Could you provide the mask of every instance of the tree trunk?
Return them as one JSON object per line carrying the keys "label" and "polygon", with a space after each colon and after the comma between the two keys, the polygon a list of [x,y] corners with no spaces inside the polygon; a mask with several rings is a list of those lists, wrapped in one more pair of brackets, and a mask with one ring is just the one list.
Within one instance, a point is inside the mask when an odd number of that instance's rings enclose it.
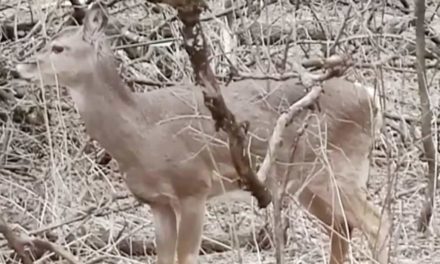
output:
{"label": "tree trunk", "polygon": [[424,23],[425,19],[425,0],[416,0],[415,6],[416,28],[416,51],[417,61],[416,65],[420,100],[421,104],[421,125],[422,139],[424,150],[424,156],[428,164],[428,184],[426,192],[425,191],[426,196],[424,205],[421,211],[418,226],[418,231],[425,231],[429,225],[432,214],[432,210],[434,203],[434,198],[436,186],[436,169],[435,150],[433,142],[431,130],[432,112],[430,104],[429,92],[426,81],[425,52],[425,27]]}

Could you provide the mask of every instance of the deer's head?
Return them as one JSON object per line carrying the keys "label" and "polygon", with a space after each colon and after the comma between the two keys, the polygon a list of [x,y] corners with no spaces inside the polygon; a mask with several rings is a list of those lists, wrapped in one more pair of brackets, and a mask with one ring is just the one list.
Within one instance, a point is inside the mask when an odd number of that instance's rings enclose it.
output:
{"label": "deer's head", "polygon": [[76,26],[65,28],[50,41],[46,44],[44,48],[37,53],[32,62],[17,65],[17,70],[21,77],[28,79],[37,79],[41,78],[45,84],[53,85],[57,83],[61,85],[70,86],[75,86],[77,82],[86,79],[96,72],[96,65],[99,64],[101,59],[107,55],[110,51],[103,40],[104,30],[108,22],[108,18],[104,11],[98,4],[94,4],[87,12],[84,21],[83,26]]}

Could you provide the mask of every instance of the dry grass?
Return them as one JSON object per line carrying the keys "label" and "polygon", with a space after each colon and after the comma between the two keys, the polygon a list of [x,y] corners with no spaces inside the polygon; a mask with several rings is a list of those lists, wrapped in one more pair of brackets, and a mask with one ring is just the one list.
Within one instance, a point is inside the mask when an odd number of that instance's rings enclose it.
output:
{"label": "dry grass", "polygon": [[[32,2],[33,19],[41,22],[42,28],[21,39],[0,42],[0,207],[3,215],[19,232],[41,236],[64,246],[80,258],[84,263],[153,263],[154,257],[142,252],[124,252],[123,244],[132,241],[149,248],[153,240],[153,228],[149,209],[136,203],[127,190],[114,162],[105,163],[102,149],[94,142],[90,142],[69,97],[64,89],[56,90],[27,83],[2,74],[5,69],[12,68],[16,60],[32,55],[33,49],[58,30],[71,11],[68,5],[58,6],[48,0]],[[368,7],[364,1],[342,1],[336,5],[333,1],[317,0],[311,5],[313,11],[302,3],[297,11],[286,1],[281,1],[262,10],[258,21],[270,25],[267,32],[281,31],[284,38],[291,32],[298,41],[289,45],[286,73],[289,69],[288,62],[306,56],[323,56],[333,43],[324,39],[335,39],[350,5],[353,5],[335,51],[341,53],[354,50],[355,67],[349,72],[349,78],[376,86],[382,95],[387,123],[373,153],[373,164],[369,184],[371,199],[382,206],[388,193],[391,198],[389,203],[394,221],[391,250],[393,263],[437,263],[440,256],[439,220],[435,211],[431,228],[425,235],[416,231],[418,215],[424,198],[426,165],[421,160],[420,128],[418,124],[419,106],[415,69],[414,27],[408,23],[413,18],[392,7],[384,7],[383,1],[375,1]],[[160,35],[151,40],[147,38],[165,18],[174,15],[167,9],[158,14],[152,12],[152,7],[139,0],[130,0],[115,5],[110,9],[114,19],[136,36],[144,36],[135,40],[120,39],[114,42],[115,50],[121,62],[121,73],[134,90],[154,89],[141,84],[145,81],[162,84],[190,81],[192,70],[186,54],[172,38],[180,39],[179,24],[175,21],[166,28],[170,36],[163,41]],[[274,263],[273,249],[257,251],[252,243],[244,244],[239,241],[253,237],[271,216],[270,211],[257,211],[256,206],[236,202],[228,206],[224,204],[209,204],[206,216],[205,241],[228,240],[232,250],[202,256],[201,263]],[[321,234],[317,221],[293,201],[286,212],[290,223],[285,255],[289,263],[324,263],[328,258],[328,238]],[[232,50],[236,68],[243,72],[255,71],[275,73],[283,61],[286,44],[281,41],[271,45],[242,45]],[[227,27],[223,17],[205,22],[205,29],[215,56],[211,63],[220,77],[228,74],[227,62],[221,55],[225,49],[220,30]],[[0,21],[6,21],[12,25],[31,21],[28,5],[23,1],[9,0],[0,2]],[[434,116],[438,116],[440,80],[435,60],[428,60],[428,77]],[[373,263],[364,238],[356,231],[350,253],[354,256],[351,263]],[[440,16],[434,15],[436,3],[428,1],[427,18],[434,17],[430,23],[435,32],[440,32]],[[231,30],[248,37],[251,20],[235,21]],[[13,263],[9,258],[11,252],[4,241],[0,241],[0,263]],[[211,1],[210,6],[214,12],[221,12],[223,1]],[[47,254],[36,263],[47,263],[51,255]],[[437,142],[437,124],[433,128]],[[399,6],[400,1],[386,1]],[[434,59],[440,54],[434,49]]]}

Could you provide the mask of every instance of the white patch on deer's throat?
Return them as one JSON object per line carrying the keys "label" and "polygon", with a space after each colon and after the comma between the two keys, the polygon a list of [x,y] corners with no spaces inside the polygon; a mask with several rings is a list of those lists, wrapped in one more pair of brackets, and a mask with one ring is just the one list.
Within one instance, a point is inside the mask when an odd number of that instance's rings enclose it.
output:
{"label": "white patch on deer's throat", "polygon": [[69,92],[74,102],[76,108],[78,112],[84,111],[85,103],[85,99],[83,93],[81,93],[80,89],[77,89],[69,88]]}

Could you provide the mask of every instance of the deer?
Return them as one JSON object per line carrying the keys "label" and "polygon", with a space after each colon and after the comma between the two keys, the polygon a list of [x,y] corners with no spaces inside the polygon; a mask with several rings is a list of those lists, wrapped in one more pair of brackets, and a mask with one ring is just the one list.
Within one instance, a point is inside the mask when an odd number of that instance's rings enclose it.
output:
{"label": "deer", "polygon": [[[215,130],[208,109],[204,106],[202,94],[190,83],[142,92],[133,92],[124,83],[118,72],[117,61],[105,37],[105,29],[109,19],[104,8],[93,6],[87,10],[83,25],[65,27],[27,62],[17,63],[16,69],[20,77],[31,81],[40,80],[46,85],[58,85],[67,88],[89,135],[98,142],[117,162],[128,189],[135,198],[151,208],[155,232],[157,264],[195,264],[198,260],[202,237],[206,203],[234,193],[249,194],[240,187],[239,177],[232,163],[225,134]],[[330,264],[341,264],[346,260],[352,232],[356,227],[365,234],[377,261],[382,264],[387,263],[390,221],[386,214],[381,215],[379,209],[367,200],[367,181],[370,166],[369,155],[376,134],[382,126],[381,108],[373,88],[338,77],[322,82],[324,92],[319,97],[319,111],[300,113],[282,134],[283,144],[275,164],[277,179],[287,172],[286,193],[296,194],[301,205],[321,222],[330,238]],[[273,128],[281,111],[303,97],[307,91],[298,79],[276,80],[248,80],[234,81],[221,89],[226,103],[239,120],[250,120],[248,141],[253,165],[257,164],[259,157],[264,157]],[[302,135],[296,139],[304,121],[308,124]],[[292,146],[295,140],[297,148],[291,158]]]}

